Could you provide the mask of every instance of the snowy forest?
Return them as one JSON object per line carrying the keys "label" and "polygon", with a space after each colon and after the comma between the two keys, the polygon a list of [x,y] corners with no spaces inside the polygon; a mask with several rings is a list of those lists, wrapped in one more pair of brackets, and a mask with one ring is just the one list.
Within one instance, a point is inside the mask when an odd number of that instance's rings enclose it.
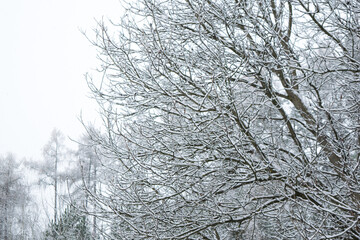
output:
{"label": "snowy forest", "polygon": [[[44,144],[42,161],[30,161],[18,159],[11,154],[0,156],[0,240],[31,239],[201,239],[205,240],[276,239],[360,239],[360,2],[356,0],[141,0],[122,2],[125,12],[114,21],[98,20],[95,36],[88,39],[98,52],[99,68],[102,77],[89,77],[80,80],[87,81],[93,99],[97,102],[102,125],[92,125],[81,119],[84,128],[82,137],[71,136],[75,149],[66,145],[67,136],[55,129]],[[45,207],[33,195],[37,191],[46,191],[49,196]],[[45,219],[39,213],[41,208],[48,208]]]}

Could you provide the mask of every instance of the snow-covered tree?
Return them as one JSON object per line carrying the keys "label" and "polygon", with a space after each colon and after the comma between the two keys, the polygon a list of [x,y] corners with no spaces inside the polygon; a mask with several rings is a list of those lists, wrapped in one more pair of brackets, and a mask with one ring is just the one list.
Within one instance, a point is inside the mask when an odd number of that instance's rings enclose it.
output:
{"label": "snow-covered tree", "polygon": [[102,173],[98,173],[102,186],[102,192],[89,194],[103,220],[110,221],[109,230],[103,232],[122,239],[360,239],[360,159],[359,155],[360,137],[360,78],[360,30],[359,26],[360,2],[353,0],[287,0],[282,1],[272,0],[143,0],[130,3],[121,21],[112,25],[100,23],[94,43],[99,49],[105,78],[99,81],[88,79],[94,96],[102,107],[105,130],[102,135],[89,131],[94,144],[98,144],[98,153],[104,157]]}
{"label": "snow-covered tree", "polygon": [[28,239],[34,236],[33,230],[36,228],[35,223],[31,221],[37,218],[31,215],[29,207],[35,207],[30,203],[29,188],[24,182],[24,177],[22,174],[20,164],[11,153],[5,156],[0,156],[0,239],[7,240],[24,239]]}

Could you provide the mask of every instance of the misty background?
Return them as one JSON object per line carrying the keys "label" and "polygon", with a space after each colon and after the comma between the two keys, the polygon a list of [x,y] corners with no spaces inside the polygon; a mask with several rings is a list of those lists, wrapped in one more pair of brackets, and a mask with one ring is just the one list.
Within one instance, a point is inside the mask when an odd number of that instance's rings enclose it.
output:
{"label": "misty background", "polygon": [[92,34],[92,30],[96,25],[96,21],[103,18],[118,19],[121,6],[118,0],[67,0],[63,1],[49,0],[36,0],[32,1],[20,0],[0,2],[0,27],[1,31],[0,50],[0,154],[11,152],[16,154],[17,158],[28,158],[37,159],[42,157],[42,147],[47,141],[53,128],[58,128],[67,136],[75,138],[84,131],[78,119],[81,113],[87,121],[94,121],[96,117],[96,103],[89,98],[89,92],[84,75],[88,72],[96,74],[93,70],[97,67],[96,50],[85,37],[83,33]]}

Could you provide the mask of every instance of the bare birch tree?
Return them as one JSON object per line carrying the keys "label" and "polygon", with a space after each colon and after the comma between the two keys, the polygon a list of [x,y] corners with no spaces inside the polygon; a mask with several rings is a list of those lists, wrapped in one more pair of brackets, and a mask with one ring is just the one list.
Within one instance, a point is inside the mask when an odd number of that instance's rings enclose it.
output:
{"label": "bare birch tree", "polygon": [[65,148],[64,143],[64,136],[59,130],[55,129],[51,132],[51,136],[48,142],[43,149],[43,153],[45,161],[45,165],[39,166],[41,173],[46,177],[41,180],[44,184],[53,186],[54,192],[54,197],[53,210],[54,214],[53,219],[55,224],[57,223],[58,213],[62,209],[59,209],[59,193],[58,189],[61,176],[58,169],[59,163],[63,160]]}
{"label": "bare birch tree", "polygon": [[79,162],[80,178],[82,183],[80,189],[83,195],[84,191],[81,190],[85,190],[85,194],[83,197],[83,206],[88,218],[89,222],[91,222],[91,239],[97,239],[97,228],[96,209],[96,205],[92,204],[89,200],[89,192],[96,195],[97,193],[97,165],[99,164],[98,160],[98,156],[96,154],[96,149],[92,141],[87,136],[83,136],[79,143],[77,152],[76,153]]}
{"label": "bare birch tree", "polygon": [[354,0],[283,0],[184,0],[143,0],[129,5],[123,18],[116,24],[100,23],[94,43],[98,48],[105,78],[100,81],[89,79],[89,86],[102,107],[105,126],[104,134],[89,132],[94,142],[99,145],[101,155],[106,156],[99,179],[103,185],[102,194],[89,194],[98,207],[102,219],[112,223],[112,231],[105,232],[119,239],[360,239],[360,171],[359,167],[360,125],[359,79],[360,63],[360,29],[359,25],[360,3]]}

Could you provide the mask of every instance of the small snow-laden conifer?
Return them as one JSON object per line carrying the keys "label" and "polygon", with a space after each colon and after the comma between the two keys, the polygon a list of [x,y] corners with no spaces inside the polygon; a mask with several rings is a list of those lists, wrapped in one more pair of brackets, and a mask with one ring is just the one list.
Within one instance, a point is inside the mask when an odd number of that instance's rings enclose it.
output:
{"label": "small snow-laden conifer", "polygon": [[91,235],[89,230],[88,223],[85,215],[81,213],[77,207],[73,205],[69,205],[56,221],[52,220],[51,221],[47,229],[44,234],[44,239],[49,240],[86,240],[91,239]]}

